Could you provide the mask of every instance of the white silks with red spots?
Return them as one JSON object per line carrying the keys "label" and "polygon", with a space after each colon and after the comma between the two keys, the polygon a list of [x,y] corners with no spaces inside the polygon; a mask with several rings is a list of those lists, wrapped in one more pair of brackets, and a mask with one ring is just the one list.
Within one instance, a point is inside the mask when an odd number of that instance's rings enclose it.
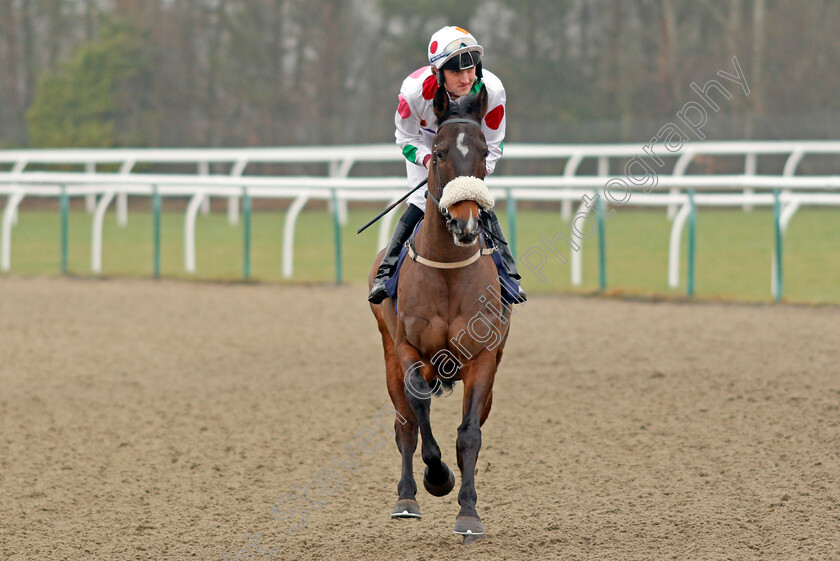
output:
{"label": "white silks with red spots", "polygon": [[[395,139],[407,161],[408,186],[413,187],[426,178],[427,173],[424,163],[426,156],[431,155],[433,139],[437,129],[437,122],[433,107],[433,99],[438,87],[438,82],[429,65],[412,72],[403,82],[398,97],[397,110],[395,114]],[[480,84],[484,83],[488,96],[488,111],[480,124],[487,143],[489,152],[486,162],[486,170],[488,175],[492,173],[502,153],[506,127],[505,103],[506,97],[504,87],[500,79],[490,71],[483,69],[483,77],[480,81],[476,79],[472,92],[477,92]],[[425,188],[415,192],[407,201],[421,208],[425,206]]]}

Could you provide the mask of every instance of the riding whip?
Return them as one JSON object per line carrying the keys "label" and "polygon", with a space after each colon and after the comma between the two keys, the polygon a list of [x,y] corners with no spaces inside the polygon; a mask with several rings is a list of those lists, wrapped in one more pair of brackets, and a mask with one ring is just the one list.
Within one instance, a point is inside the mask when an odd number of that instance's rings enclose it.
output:
{"label": "riding whip", "polygon": [[403,196],[385,209],[359,229],[356,234],[359,234],[377,221],[406,199],[417,190],[424,186],[428,181],[428,177]]}

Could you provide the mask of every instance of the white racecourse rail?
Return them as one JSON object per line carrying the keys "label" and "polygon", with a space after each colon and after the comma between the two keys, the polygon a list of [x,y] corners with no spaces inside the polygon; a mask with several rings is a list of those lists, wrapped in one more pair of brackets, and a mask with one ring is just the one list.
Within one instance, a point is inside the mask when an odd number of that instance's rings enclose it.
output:
{"label": "white racecourse rail", "polygon": [[[283,275],[292,276],[294,234],[297,217],[309,200],[339,201],[332,210],[340,223],[345,223],[347,201],[393,201],[407,190],[405,177],[349,177],[356,162],[400,162],[403,157],[393,144],[316,147],[213,149],[68,149],[0,151],[0,189],[7,198],[2,220],[2,246],[0,250],[0,270],[10,270],[11,234],[18,207],[26,196],[59,197],[63,189],[69,197],[85,196],[89,210],[94,212],[91,269],[101,273],[102,247],[102,221],[110,203],[116,198],[118,223],[127,224],[127,196],[151,196],[154,190],[162,196],[190,197],[185,219],[185,270],[195,272],[195,220],[200,207],[206,208],[210,197],[227,197],[229,222],[236,224],[244,188],[252,199],[291,199],[284,230]],[[558,175],[492,176],[486,181],[496,196],[514,207],[516,201],[561,201],[565,220],[571,219],[572,204],[597,192],[604,196],[604,187],[613,179],[621,179],[633,192],[626,204],[666,207],[673,221],[669,254],[669,286],[679,286],[679,252],[682,229],[693,206],[765,206],[782,205],[776,227],[783,233],[797,209],[804,205],[840,205],[840,175],[796,176],[797,167],[806,155],[840,155],[840,141],[779,141],[739,142],[735,141],[643,146],[639,144],[591,145],[507,144],[504,160],[558,160]],[[697,156],[742,156],[744,174],[730,175],[688,174],[689,167]],[[267,163],[326,164],[325,176],[272,176],[244,174],[249,165]],[[136,172],[137,165],[152,166],[161,164],[185,164],[196,167],[194,173],[152,174]],[[780,175],[757,175],[759,156],[781,156],[786,158]],[[582,284],[582,251],[573,251],[570,273],[573,285]],[[647,162],[648,176],[628,177],[622,167],[632,160]],[[394,215],[393,211],[381,221],[378,247],[387,243]],[[596,161],[596,175],[577,175],[584,160]],[[77,167],[75,172],[34,171],[45,166]],[[670,174],[658,173],[654,162],[672,161]],[[772,261],[771,290],[778,296],[776,260]],[[210,164],[229,166],[229,174],[210,174]],[[118,166],[119,172],[97,171],[103,165]],[[643,191],[644,180],[657,183],[651,192]],[[575,215],[588,213],[590,205],[580,204]],[[616,161],[622,169],[617,175],[609,173]],[[572,232],[572,239],[580,243],[580,237]]]}

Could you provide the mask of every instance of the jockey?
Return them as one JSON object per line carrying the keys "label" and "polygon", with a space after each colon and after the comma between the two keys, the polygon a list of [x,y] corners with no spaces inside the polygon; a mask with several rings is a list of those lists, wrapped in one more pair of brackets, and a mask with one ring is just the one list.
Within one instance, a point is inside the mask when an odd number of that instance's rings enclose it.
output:
{"label": "jockey", "polygon": [[[482,67],[483,48],[470,33],[460,27],[446,26],[432,35],[428,48],[429,66],[418,69],[404,80],[398,97],[399,103],[395,117],[396,130],[395,136],[405,158],[409,184],[412,188],[427,177],[432,163],[432,146],[437,127],[432,98],[439,87],[444,87],[452,102],[477,91],[483,82],[488,94],[488,111],[480,125],[490,152],[486,158],[486,174],[490,175],[502,154],[506,123],[505,114],[505,89],[499,78]],[[403,246],[424,214],[426,186],[408,197],[408,208],[398,222],[377,272],[368,300],[376,305],[387,298],[385,283],[392,274]],[[508,246],[500,243],[499,248],[508,274],[515,280],[520,281],[514,258]],[[504,239],[504,235],[493,210],[483,212],[485,223],[495,237]],[[520,289],[520,301],[525,301],[525,293]]]}

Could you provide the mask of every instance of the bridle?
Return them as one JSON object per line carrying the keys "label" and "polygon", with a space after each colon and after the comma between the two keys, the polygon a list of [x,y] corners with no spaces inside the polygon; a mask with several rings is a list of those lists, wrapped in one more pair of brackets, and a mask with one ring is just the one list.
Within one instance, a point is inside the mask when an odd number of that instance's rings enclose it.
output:
{"label": "bridle", "polygon": [[[436,179],[440,192],[439,197],[442,197],[444,186],[441,181],[440,176],[438,159],[437,143],[435,142],[432,148],[432,153],[433,165]],[[455,118],[443,121],[438,128],[438,133],[445,126],[449,124],[460,123],[468,124],[480,127],[480,123],[474,120],[465,118]],[[434,196],[429,188],[426,193],[432,200],[439,211],[448,223],[452,218],[448,210],[441,208],[439,199]]]}
{"label": "bridle", "polygon": [[[440,269],[457,269],[468,266],[478,260],[480,257],[494,253],[498,250],[495,246],[491,248],[480,248],[476,253],[466,260],[455,262],[438,262],[427,259],[417,254],[412,242],[410,238],[406,243],[409,258],[419,263],[429,267]],[[442,197],[444,187],[440,179],[439,166],[437,152],[437,143],[435,142],[432,148],[433,165],[436,179],[440,192],[439,197]],[[447,222],[452,221],[452,217],[447,208],[441,208],[439,199],[434,196],[429,188],[426,190],[427,196],[431,198],[437,208]],[[481,127],[479,123],[474,120],[463,118],[453,118],[445,121],[439,125],[438,131],[448,124],[459,123],[468,124]]]}

